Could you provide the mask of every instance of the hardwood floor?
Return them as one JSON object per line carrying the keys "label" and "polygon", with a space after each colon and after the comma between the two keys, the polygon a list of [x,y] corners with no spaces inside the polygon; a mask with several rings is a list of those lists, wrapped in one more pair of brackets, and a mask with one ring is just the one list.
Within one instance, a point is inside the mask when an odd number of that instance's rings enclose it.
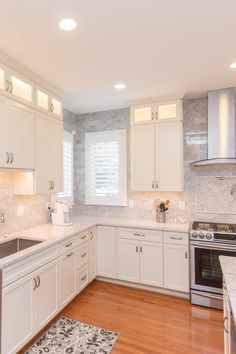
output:
{"label": "hardwood floor", "polygon": [[192,305],[186,300],[144,291],[129,288],[98,281],[94,281],[91,285],[82,292],[62,313],[65,316],[100,327],[106,328],[120,333],[120,336],[111,354],[206,354],[223,354],[223,330],[222,311],[214,310]]}

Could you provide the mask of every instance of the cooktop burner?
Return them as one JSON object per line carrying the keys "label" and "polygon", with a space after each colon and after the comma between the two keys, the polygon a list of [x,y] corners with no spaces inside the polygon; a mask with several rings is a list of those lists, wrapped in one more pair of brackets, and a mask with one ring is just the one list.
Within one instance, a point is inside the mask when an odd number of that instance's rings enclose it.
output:
{"label": "cooktop burner", "polygon": [[236,233],[236,224],[215,223],[211,222],[203,222],[195,221],[192,226],[192,230],[200,231],[201,230],[203,231],[216,232],[225,233],[223,232],[230,233]]}

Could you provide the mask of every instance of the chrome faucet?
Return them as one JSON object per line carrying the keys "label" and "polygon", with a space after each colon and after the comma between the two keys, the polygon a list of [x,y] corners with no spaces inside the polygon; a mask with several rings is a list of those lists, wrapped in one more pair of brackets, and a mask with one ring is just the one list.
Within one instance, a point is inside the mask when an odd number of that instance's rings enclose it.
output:
{"label": "chrome faucet", "polygon": [[5,216],[3,211],[1,208],[0,213],[0,221],[1,223],[5,223]]}

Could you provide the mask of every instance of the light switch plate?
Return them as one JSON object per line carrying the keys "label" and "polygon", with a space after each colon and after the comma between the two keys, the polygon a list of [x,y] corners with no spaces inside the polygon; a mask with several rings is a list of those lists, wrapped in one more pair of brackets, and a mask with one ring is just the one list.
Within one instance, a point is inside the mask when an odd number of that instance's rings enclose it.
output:
{"label": "light switch plate", "polygon": [[20,217],[25,215],[25,210],[24,205],[18,205],[17,208],[17,216]]}
{"label": "light switch plate", "polygon": [[179,202],[179,209],[180,211],[184,211],[186,209],[185,202],[186,201],[183,201]]}

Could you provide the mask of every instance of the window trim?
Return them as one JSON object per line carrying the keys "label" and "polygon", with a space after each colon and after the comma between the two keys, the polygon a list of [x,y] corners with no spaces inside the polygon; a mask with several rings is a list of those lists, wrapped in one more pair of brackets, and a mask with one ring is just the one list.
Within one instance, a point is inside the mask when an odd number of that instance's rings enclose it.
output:
{"label": "window trim", "polygon": [[[103,131],[89,133],[85,133],[85,204],[88,205],[111,206],[127,206],[127,148],[126,129],[121,129],[117,130]],[[120,196],[110,196],[101,197],[91,196],[90,189],[90,176],[90,161],[89,148],[91,145],[93,140],[97,137],[97,140],[105,138],[105,139],[109,140],[109,135],[117,135],[120,143],[119,146],[119,153],[120,161],[119,165],[120,181]]]}

